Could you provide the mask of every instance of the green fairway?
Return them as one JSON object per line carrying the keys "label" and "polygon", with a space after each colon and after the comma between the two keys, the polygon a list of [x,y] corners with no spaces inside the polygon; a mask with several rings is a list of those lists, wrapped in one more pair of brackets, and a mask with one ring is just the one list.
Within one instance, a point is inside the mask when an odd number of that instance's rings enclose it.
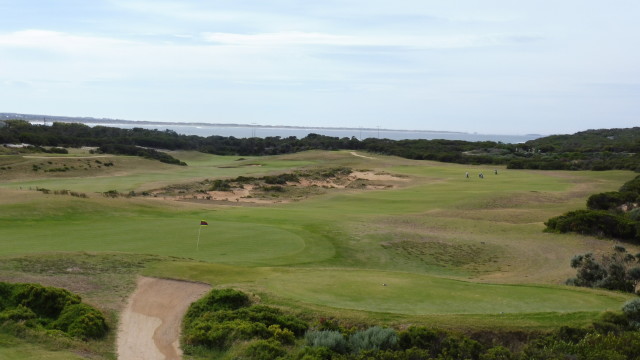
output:
{"label": "green fairway", "polygon": [[559,312],[568,312],[617,310],[622,302],[628,300],[632,296],[562,287],[515,285],[481,284],[414,274],[360,270],[325,270],[298,270],[279,273],[259,282],[272,291],[305,303],[321,304],[337,308],[415,315],[441,314],[485,314]]}

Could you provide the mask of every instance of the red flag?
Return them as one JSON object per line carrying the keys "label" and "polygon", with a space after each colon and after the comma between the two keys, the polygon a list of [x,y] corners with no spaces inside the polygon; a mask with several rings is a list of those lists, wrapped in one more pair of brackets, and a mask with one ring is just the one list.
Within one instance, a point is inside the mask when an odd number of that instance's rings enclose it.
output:
{"label": "red flag", "polygon": [[202,220],[200,223],[201,226],[208,226],[208,223],[206,221]]}

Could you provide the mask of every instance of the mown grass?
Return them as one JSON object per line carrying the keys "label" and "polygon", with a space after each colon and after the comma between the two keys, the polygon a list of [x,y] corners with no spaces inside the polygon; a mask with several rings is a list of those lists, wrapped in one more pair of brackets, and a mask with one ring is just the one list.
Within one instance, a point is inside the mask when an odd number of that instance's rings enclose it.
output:
{"label": "mown grass", "polygon": [[[619,308],[626,296],[552,286],[562,283],[572,272],[568,262],[573,254],[607,249],[613,243],[588,237],[542,233],[546,218],[583,205],[589,193],[614,190],[634,175],[629,172],[557,172],[500,170],[495,176],[492,168],[413,161],[374,155],[375,159],[358,158],[346,152],[310,152],[277,157],[251,158],[227,157],[180,152],[171,154],[191,165],[187,167],[176,167],[136,158],[114,157],[114,166],[107,169],[102,177],[90,177],[77,173],[36,178],[27,173],[0,185],[0,257],[28,257],[35,253],[70,252],[141,254],[166,257],[160,262],[147,262],[140,271],[152,275],[211,282],[214,286],[240,286],[257,293],[266,300],[328,313],[336,312],[391,321],[429,320],[436,318],[444,326],[467,324],[503,326],[513,320],[520,326],[554,326],[563,321],[584,323],[600,311]],[[171,183],[246,175],[272,174],[302,167],[338,165],[408,175],[407,181],[400,187],[372,191],[352,190],[330,191],[303,201],[262,206],[235,206],[203,202],[182,202],[152,198],[106,198],[93,194],[114,189],[123,192],[156,188]],[[91,196],[85,199],[28,191],[32,186],[90,192]],[[463,177],[465,172],[486,174],[484,179]],[[198,227],[201,219],[209,221],[209,227]],[[502,313],[498,321],[490,317]]]}
{"label": "mown grass", "polygon": [[[437,318],[439,325],[448,326],[456,324],[471,328],[483,327],[492,324],[504,328],[549,327],[563,322],[559,318],[565,319],[565,325],[585,325],[598,313],[605,310],[616,311],[631,295],[590,289],[545,285],[519,285],[478,283],[417,274],[374,270],[287,268],[242,268],[204,263],[174,262],[170,264],[155,264],[144,272],[149,275],[162,277],[171,275],[175,277],[219,284],[228,284],[265,296],[269,301],[296,307],[311,308],[331,314],[338,310],[339,316],[356,318],[360,317],[383,318],[399,323],[429,322]],[[459,320],[469,315],[479,323]],[[516,318],[522,321],[515,323],[511,322]]]}

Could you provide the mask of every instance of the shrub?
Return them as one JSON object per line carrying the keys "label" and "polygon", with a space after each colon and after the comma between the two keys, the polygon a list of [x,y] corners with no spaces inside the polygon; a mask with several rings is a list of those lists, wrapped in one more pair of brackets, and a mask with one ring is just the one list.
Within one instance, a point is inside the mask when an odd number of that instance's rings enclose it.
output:
{"label": "shrub", "polygon": [[16,322],[21,322],[28,327],[38,327],[45,330],[50,334],[58,332],[83,339],[103,337],[108,330],[105,318],[100,311],[86,304],[80,303],[80,297],[66,290],[50,287],[46,287],[36,284],[16,284],[0,283],[0,304],[3,309],[0,313],[0,322],[8,320]]}
{"label": "shrub", "polygon": [[298,182],[300,181],[298,176],[294,174],[286,173],[285,174],[281,174],[276,176],[266,176],[263,178],[266,184],[275,185],[283,185],[287,183],[288,182]]}
{"label": "shrub", "polygon": [[398,343],[398,336],[393,329],[386,328],[382,328],[377,325],[366,330],[357,332],[349,337],[349,346],[352,352],[358,353],[364,350],[380,350],[389,349]]}
{"label": "shrub", "polygon": [[213,289],[206,295],[191,305],[186,315],[187,318],[192,318],[194,315],[203,313],[207,311],[234,310],[248,306],[250,303],[248,296],[242,292],[232,289]]}
{"label": "shrub", "polygon": [[273,185],[271,186],[262,186],[261,189],[266,192],[284,192],[285,190],[285,188],[281,186],[277,185]]}
{"label": "shrub", "polygon": [[22,305],[18,305],[17,307],[11,309],[7,309],[1,312],[0,313],[0,323],[7,320],[18,321],[22,321],[29,320],[37,318],[37,315],[29,308]]}
{"label": "shrub", "polygon": [[577,277],[567,280],[567,284],[577,286],[603,288],[611,290],[616,290],[628,292],[634,292],[636,287],[640,281],[640,268],[637,263],[640,259],[626,252],[625,248],[619,245],[615,245],[613,253],[602,255],[598,260],[591,253],[573,256],[570,266],[577,269]]}
{"label": "shrub", "polygon": [[186,344],[193,345],[203,345],[210,348],[219,349],[225,349],[238,340],[249,340],[256,337],[261,338],[268,338],[270,333],[265,325],[261,323],[254,323],[243,320],[237,320],[220,323],[205,320],[197,320],[192,323],[189,328],[184,331],[184,340]]}
{"label": "shrub", "polygon": [[636,233],[636,223],[623,216],[609,213],[601,210],[578,210],[569,212],[564,215],[549,219],[545,224],[547,226],[546,231],[559,232],[575,232],[587,235],[605,236],[623,239],[639,239]]}
{"label": "shrub", "polygon": [[206,296],[192,304],[188,310],[183,322],[183,341],[188,349],[204,348],[224,350],[236,342],[257,339],[265,340],[269,339],[278,343],[294,343],[296,334],[301,334],[309,327],[306,323],[292,316],[283,314],[279,309],[259,305],[251,306],[247,295],[239,291],[231,289],[223,289],[210,291]]}
{"label": "shrub", "polygon": [[633,192],[637,194],[640,194],[640,174],[633,179],[625,183],[619,190],[621,192]]}
{"label": "shrub", "polygon": [[592,195],[588,198],[587,203],[587,207],[592,210],[605,210],[614,209],[622,205],[627,203],[631,203],[637,200],[638,194],[633,192],[606,192]]}
{"label": "shrub", "polygon": [[305,339],[308,346],[315,347],[322,347],[327,348],[335,352],[342,353],[346,353],[348,348],[348,344],[344,337],[339,331],[327,330],[321,331],[308,331],[305,335]]}
{"label": "shrub", "polygon": [[640,330],[640,298],[636,298],[626,302],[623,306],[622,311],[626,316],[629,322],[629,325],[636,329]]}
{"label": "shrub", "polygon": [[476,341],[464,336],[459,337],[455,337],[449,336],[442,344],[442,354],[445,354],[451,358],[456,359],[478,359],[478,358],[482,351],[482,346]]}
{"label": "shrub", "polygon": [[36,284],[15,284],[12,297],[14,303],[26,306],[39,316],[53,319],[58,317],[63,309],[67,306],[80,303],[80,296],[72,294],[68,290],[50,287],[46,287]]}
{"label": "shrub", "polygon": [[[598,319],[593,322],[592,325],[596,332],[602,334],[615,333],[619,333],[629,328],[629,322],[626,315],[622,313],[618,313],[609,311],[606,311],[599,316]],[[579,341],[574,341],[575,344]],[[587,334],[582,337],[584,338]]]}
{"label": "shrub", "polygon": [[588,332],[588,330],[581,328],[572,327],[566,326],[561,326],[556,332],[554,336],[560,340],[568,342],[576,343],[582,339]]}
{"label": "shrub", "polygon": [[440,352],[442,341],[448,336],[444,331],[426,328],[427,327],[418,327],[412,326],[399,334],[399,346],[402,348],[413,348],[413,347],[430,350],[431,354],[435,356]]}
{"label": "shrub", "polygon": [[215,179],[210,189],[212,191],[230,191],[231,187],[229,181],[227,180]]}
{"label": "shrub", "polygon": [[640,208],[635,208],[627,213],[627,217],[632,220],[635,221],[640,221]]}
{"label": "shrub", "polygon": [[334,357],[335,353],[334,353],[329,349],[325,347],[312,347],[306,346],[297,353],[293,358],[297,360],[330,360]]}
{"label": "shrub", "polygon": [[282,356],[286,354],[286,351],[284,350],[279,342],[272,340],[259,340],[249,345],[245,351],[245,355],[247,359],[254,360],[272,360]]}
{"label": "shrub", "polygon": [[483,354],[480,355],[480,360],[511,360],[515,358],[513,354],[512,354],[510,350],[502,346],[498,346],[492,348],[488,350]]}
{"label": "shrub", "polygon": [[99,311],[92,307],[85,304],[76,304],[65,307],[59,318],[52,324],[53,328],[61,330],[72,336],[84,339],[94,338],[100,338],[104,336],[108,329],[106,321],[103,315]]}
{"label": "shrub", "polygon": [[283,329],[278,325],[272,325],[267,328],[272,333],[272,338],[280,343],[285,344],[293,344],[295,341],[295,335],[291,330],[287,329]]}

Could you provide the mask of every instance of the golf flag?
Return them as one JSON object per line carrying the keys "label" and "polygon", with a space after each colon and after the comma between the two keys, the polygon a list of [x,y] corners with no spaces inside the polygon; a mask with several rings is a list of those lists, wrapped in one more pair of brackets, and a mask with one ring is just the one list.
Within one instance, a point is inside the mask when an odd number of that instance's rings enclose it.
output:
{"label": "golf flag", "polygon": [[208,226],[208,223],[206,221],[202,220],[201,219],[200,225],[203,226]]}

